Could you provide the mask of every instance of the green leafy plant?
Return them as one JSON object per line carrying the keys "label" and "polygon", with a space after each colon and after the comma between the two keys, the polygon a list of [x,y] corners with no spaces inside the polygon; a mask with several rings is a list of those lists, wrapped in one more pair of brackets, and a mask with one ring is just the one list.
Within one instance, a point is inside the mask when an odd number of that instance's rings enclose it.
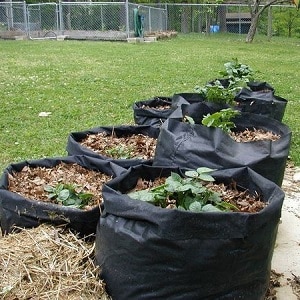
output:
{"label": "green leafy plant", "polygon": [[224,77],[224,79],[228,81],[225,87],[218,79],[211,82],[202,87],[196,86],[195,91],[201,94],[206,101],[215,103],[232,105],[233,104],[236,93],[240,91],[246,84],[248,82],[254,79],[254,72],[249,65],[239,63],[237,58],[233,58],[232,61],[228,62],[224,64],[225,70],[218,73]]}
{"label": "green leafy plant", "polygon": [[202,120],[202,124],[208,127],[216,127],[221,129],[224,131],[229,133],[235,126],[234,121],[233,123],[232,119],[240,114],[240,112],[231,108],[226,108],[228,109],[223,109],[218,112],[211,114],[206,115]]}
{"label": "green leafy plant", "polygon": [[203,96],[206,101],[221,104],[233,104],[236,90],[236,88],[225,88],[221,83],[219,80],[215,80],[213,83],[205,85],[204,87],[197,87],[196,86],[195,91],[199,93]]}
{"label": "green leafy plant", "polygon": [[180,210],[195,212],[214,212],[238,210],[235,206],[221,199],[219,193],[213,191],[205,186],[209,182],[213,182],[214,178],[210,174],[213,170],[205,167],[201,167],[196,170],[186,171],[185,173],[185,177],[181,177],[179,174],[172,172],[170,176],[166,178],[165,183],[159,186],[149,189],[132,192],[128,194],[131,198],[147,202],[163,208],[176,208]]}
{"label": "green leafy plant", "polygon": [[93,195],[89,193],[79,192],[75,191],[78,186],[71,184],[58,184],[54,187],[47,184],[44,188],[45,191],[49,193],[48,198],[54,200],[58,203],[63,204],[61,205],[68,206],[78,208],[82,208],[88,204],[91,199],[92,199]]}
{"label": "green leafy plant", "polygon": [[132,148],[122,145],[120,145],[113,148],[106,150],[106,153],[112,157],[114,158],[123,159],[127,159],[132,157]]}
{"label": "green leafy plant", "polygon": [[254,72],[250,66],[248,65],[239,63],[237,58],[233,58],[232,61],[228,62],[224,64],[225,70],[226,71],[220,71],[220,74],[225,77],[229,79],[230,85],[236,84],[239,83],[243,84],[250,81],[254,79]]}

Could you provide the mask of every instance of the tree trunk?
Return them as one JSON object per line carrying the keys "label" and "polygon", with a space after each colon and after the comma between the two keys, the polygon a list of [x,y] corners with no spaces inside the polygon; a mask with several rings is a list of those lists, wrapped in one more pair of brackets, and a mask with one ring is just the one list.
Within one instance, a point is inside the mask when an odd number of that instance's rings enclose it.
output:
{"label": "tree trunk", "polygon": [[253,41],[256,31],[258,23],[259,18],[259,14],[258,13],[253,15],[252,14],[251,23],[249,30],[247,34],[246,41],[247,43],[251,43]]}

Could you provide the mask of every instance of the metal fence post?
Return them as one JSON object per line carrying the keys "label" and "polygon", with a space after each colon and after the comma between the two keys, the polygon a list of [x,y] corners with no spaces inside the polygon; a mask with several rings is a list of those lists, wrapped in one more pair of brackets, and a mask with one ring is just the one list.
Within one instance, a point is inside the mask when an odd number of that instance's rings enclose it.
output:
{"label": "metal fence post", "polygon": [[63,35],[64,34],[63,30],[64,31],[63,13],[62,1],[60,0],[58,3],[58,13],[59,19],[58,28],[61,34]]}
{"label": "metal fence post", "polygon": [[24,22],[24,26],[25,32],[27,37],[29,37],[28,23],[27,12],[27,8],[26,3],[27,2],[23,1],[23,10]]}
{"label": "metal fence post", "polygon": [[126,0],[125,4],[126,24],[126,33],[128,39],[130,37],[129,16],[129,7],[128,0]]}

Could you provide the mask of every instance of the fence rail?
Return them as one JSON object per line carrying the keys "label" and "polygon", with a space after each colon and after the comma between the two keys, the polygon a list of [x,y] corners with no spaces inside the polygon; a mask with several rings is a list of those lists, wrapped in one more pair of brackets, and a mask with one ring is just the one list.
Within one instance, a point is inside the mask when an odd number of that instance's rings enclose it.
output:
{"label": "fence rail", "polygon": [[[134,9],[138,8],[139,13],[142,17],[145,35],[159,31],[176,31],[180,33],[188,33],[192,32],[201,33],[211,33],[226,32],[244,34],[248,32],[251,21],[248,5],[236,4],[143,4],[143,5],[126,2],[68,2],[29,4],[25,2],[0,2],[0,38],[8,38],[23,37],[35,39],[57,38],[61,36],[71,39],[88,39],[121,40],[134,36]],[[279,6],[274,5],[265,11],[260,18],[258,30],[261,34],[289,36],[295,36],[300,37],[300,13],[292,6]]]}

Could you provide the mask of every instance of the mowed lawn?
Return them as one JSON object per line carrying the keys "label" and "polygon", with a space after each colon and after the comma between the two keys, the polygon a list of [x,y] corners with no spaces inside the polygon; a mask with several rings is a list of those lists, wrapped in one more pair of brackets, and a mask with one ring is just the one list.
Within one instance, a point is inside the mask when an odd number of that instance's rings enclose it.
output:
{"label": "mowed lawn", "polygon": [[[195,34],[191,34],[152,43],[131,44],[124,42],[82,41],[26,41],[0,40],[0,154],[0,168],[4,169],[9,164],[23,160],[66,155],[65,149],[68,136],[72,131],[81,131],[94,127],[105,125],[117,125],[133,123],[132,102],[149,99],[155,96],[171,96],[175,93],[194,92],[195,86],[204,84],[211,79],[220,78],[219,71],[224,71],[224,63],[236,58],[242,63],[249,65],[255,72],[256,81],[266,81],[274,87],[277,95],[289,100],[283,122],[291,127],[293,134],[290,156],[295,165],[300,165],[300,136],[299,132],[300,106],[299,61],[300,39],[274,38],[270,41],[263,37],[257,36],[252,44],[245,44],[245,36],[213,34],[209,36]],[[52,113],[47,117],[38,116],[42,112]]]}

